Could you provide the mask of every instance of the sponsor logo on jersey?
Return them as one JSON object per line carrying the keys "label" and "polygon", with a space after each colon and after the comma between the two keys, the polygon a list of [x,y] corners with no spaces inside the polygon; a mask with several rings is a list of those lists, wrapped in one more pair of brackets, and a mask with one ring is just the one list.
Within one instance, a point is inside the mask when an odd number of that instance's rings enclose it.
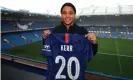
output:
{"label": "sponsor logo on jersey", "polygon": [[49,45],[44,45],[43,49],[42,50],[49,52],[51,52],[50,47]]}

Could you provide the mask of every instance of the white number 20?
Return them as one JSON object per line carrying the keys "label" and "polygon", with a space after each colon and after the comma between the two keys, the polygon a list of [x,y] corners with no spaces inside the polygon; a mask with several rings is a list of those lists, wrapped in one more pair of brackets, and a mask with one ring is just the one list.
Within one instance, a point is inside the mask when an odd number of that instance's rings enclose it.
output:
{"label": "white number 20", "polygon": [[[78,59],[75,57],[70,57],[67,64],[67,72],[70,79],[75,80],[79,77],[80,69],[80,65]],[[66,79],[66,75],[61,75],[62,72],[65,67],[66,63],[66,61],[64,57],[62,56],[57,56],[55,60],[55,63],[59,63],[59,59],[60,61],[61,59],[62,63],[55,77],[55,79]],[[71,69],[72,71],[71,67],[72,69],[72,62],[74,61],[76,66],[75,75],[73,76],[71,72],[72,72]]]}

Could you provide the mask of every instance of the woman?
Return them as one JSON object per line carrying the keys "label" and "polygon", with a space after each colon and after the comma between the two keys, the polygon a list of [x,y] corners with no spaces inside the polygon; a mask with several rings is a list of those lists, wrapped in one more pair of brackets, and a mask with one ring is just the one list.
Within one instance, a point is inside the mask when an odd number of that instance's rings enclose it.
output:
{"label": "woman", "polygon": [[[85,35],[86,38],[87,36],[89,41],[90,40],[92,44],[93,51],[93,55],[95,55],[97,52],[98,48],[98,44],[96,39],[96,35],[93,33],[88,33],[88,31],[83,27],[78,27],[80,26],[76,25],[75,20],[76,14],[76,10],[75,6],[71,3],[65,3],[61,8],[61,10],[60,11],[62,20],[60,25],[56,26],[53,30],[52,28],[52,32],[63,33],[79,34]],[[45,30],[43,33],[43,41],[45,42],[46,37],[50,34],[51,34],[51,31],[49,30]]]}

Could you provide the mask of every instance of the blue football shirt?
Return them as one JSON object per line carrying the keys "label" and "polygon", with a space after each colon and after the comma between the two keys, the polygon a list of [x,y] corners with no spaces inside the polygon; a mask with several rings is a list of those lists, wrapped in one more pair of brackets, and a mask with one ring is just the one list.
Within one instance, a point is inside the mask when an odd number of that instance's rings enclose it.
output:
{"label": "blue football shirt", "polygon": [[48,70],[47,80],[84,80],[85,71],[86,67],[86,61],[90,61],[93,56],[93,52],[90,41],[83,35],[74,34],[70,34],[66,33],[67,34],[57,33],[53,33],[55,34],[50,34],[45,41],[45,45],[44,43],[42,50],[42,54],[47,58],[48,65],[47,72]]}

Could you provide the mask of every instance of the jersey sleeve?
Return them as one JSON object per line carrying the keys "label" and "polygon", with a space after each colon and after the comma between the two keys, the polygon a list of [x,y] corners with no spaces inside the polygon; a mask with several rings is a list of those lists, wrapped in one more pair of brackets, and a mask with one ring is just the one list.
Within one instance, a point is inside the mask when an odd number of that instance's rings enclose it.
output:
{"label": "jersey sleeve", "polygon": [[85,49],[87,54],[86,59],[88,61],[90,61],[93,57],[93,51],[91,43],[87,38],[86,41],[85,48],[87,49]]}
{"label": "jersey sleeve", "polygon": [[46,38],[48,39],[45,40],[45,44],[43,44],[42,50],[41,54],[45,57],[46,57],[46,58],[51,56],[52,55],[51,46],[51,41],[50,36]]}

